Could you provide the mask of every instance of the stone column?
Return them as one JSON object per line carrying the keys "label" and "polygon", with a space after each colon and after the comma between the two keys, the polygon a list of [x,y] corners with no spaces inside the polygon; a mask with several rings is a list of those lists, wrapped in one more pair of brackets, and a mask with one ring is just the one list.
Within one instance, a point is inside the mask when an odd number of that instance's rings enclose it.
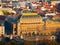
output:
{"label": "stone column", "polygon": [[17,35],[20,36],[21,26],[19,21],[17,28]]}

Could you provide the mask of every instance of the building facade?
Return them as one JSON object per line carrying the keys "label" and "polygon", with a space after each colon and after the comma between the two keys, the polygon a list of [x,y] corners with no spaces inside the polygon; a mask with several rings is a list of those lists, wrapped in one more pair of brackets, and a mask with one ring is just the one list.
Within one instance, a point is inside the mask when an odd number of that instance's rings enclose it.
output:
{"label": "building facade", "polygon": [[0,25],[0,36],[4,35],[5,33],[5,29],[3,28],[6,28],[2,25]]}
{"label": "building facade", "polygon": [[42,30],[43,26],[42,19],[38,16],[34,16],[36,17],[32,16],[33,17],[28,16],[29,17],[21,17],[20,22],[18,24],[18,28],[17,32],[19,36],[22,32],[22,34],[25,34],[28,33],[26,34],[31,33],[31,35],[34,31],[35,34]]}
{"label": "building facade", "polygon": [[[46,25],[44,26],[44,22],[42,20],[39,16],[37,17],[38,16],[34,17],[31,16],[32,17],[28,16],[30,17],[21,17],[20,22],[18,22],[18,25],[17,34],[19,37],[22,33],[22,35],[29,34],[31,34],[31,36],[34,32],[35,34],[39,33],[41,35],[51,35],[55,34],[58,28],[60,28],[60,23],[56,23],[51,21],[46,21]],[[45,29],[43,28],[45,27]]]}

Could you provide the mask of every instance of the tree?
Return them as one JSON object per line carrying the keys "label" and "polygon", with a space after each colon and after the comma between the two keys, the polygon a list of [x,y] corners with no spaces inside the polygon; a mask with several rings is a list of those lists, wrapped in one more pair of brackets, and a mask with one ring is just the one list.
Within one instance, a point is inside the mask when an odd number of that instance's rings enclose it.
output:
{"label": "tree", "polygon": [[5,33],[8,35],[12,34],[13,30],[13,24],[7,21],[4,22],[5,29]]}

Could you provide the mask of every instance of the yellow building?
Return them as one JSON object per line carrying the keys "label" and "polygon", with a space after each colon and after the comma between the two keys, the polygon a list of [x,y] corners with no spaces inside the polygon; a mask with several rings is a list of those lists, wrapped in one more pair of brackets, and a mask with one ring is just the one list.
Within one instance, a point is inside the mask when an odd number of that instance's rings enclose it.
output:
{"label": "yellow building", "polygon": [[5,34],[4,26],[0,26],[0,36]]}
{"label": "yellow building", "polygon": [[46,26],[45,24],[46,30],[42,29],[44,28],[44,22],[41,20],[43,19],[38,16],[34,17],[33,15],[32,17],[28,16],[29,17],[22,16],[19,23],[18,24],[18,28],[17,32],[19,36],[21,31],[23,35],[24,34],[28,33],[26,34],[31,33],[31,35],[34,31],[36,35],[38,32],[39,34],[46,35],[51,35],[56,32],[59,27],[60,29],[60,22],[51,21],[51,20],[46,21]]}
{"label": "yellow building", "polygon": [[[36,14],[35,16],[35,13],[31,13],[31,16],[30,13],[28,12],[28,14],[26,12],[24,13],[23,11],[21,18],[20,18],[20,22],[18,22],[18,30],[17,30],[18,35],[20,35],[22,31],[22,34],[28,34],[28,33],[31,33],[32,34],[34,32],[36,35],[38,33],[42,35],[51,35],[57,31],[58,28],[60,28],[60,22],[57,20],[60,19],[60,18],[57,17],[56,15],[57,19],[55,17],[53,17],[53,20],[47,20],[46,22],[43,21],[42,17],[40,17],[39,15]],[[26,14],[25,13],[26,13]],[[33,14],[33,15],[32,14]]]}
{"label": "yellow building", "polygon": [[35,32],[36,33],[41,30],[42,30],[43,26],[42,19],[41,20],[40,16],[36,15],[38,16],[29,16],[25,17],[27,16],[22,16],[19,23],[18,24],[18,32],[17,32],[19,36],[21,31],[23,34],[27,33],[31,33]]}

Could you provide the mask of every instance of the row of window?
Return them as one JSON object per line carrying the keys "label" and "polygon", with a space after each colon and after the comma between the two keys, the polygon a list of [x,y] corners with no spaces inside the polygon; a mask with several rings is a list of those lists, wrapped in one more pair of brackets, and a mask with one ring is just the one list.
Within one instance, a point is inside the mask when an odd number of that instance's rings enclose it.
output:
{"label": "row of window", "polygon": [[[29,33],[31,32],[27,33],[26,31],[26,35],[30,35],[28,34],[32,35],[30,34],[34,35],[55,35],[55,32],[47,33],[37,33],[35,34],[35,32]],[[20,33],[23,34],[23,32]],[[24,32],[24,34],[25,34],[25,33]]]}

